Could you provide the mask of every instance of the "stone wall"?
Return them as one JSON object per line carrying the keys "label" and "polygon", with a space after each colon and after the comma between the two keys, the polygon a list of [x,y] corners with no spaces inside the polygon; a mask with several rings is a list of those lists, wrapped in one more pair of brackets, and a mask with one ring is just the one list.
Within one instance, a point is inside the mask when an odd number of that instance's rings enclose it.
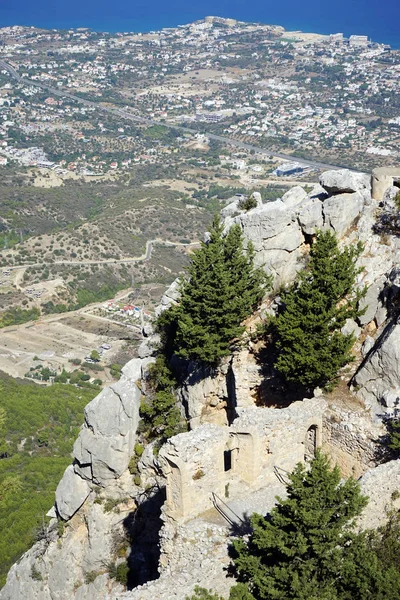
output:
{"label": "stone wall", "polygon": [[385,429],[381,422],[373,422],[368,411],[344,409],[331,404],[323,417],[323,439],[322,448],[330,457],[333,463],[338,465],[344,477],[359,477],[376,464],[376,442],[385,433]]}
{"label": "stone wall", "polygon": [[[193,431],[173,436],[160,450],[159,461],[167,482],[164,515],[179,522],[188,520],[213,507],[213,492],[222,498],[233,498],[250,489],[260,489],[275,479],[275,467],[290,472],[297,463],[313,456],[316,448],[322,444],[322,418],[327,403],[321,398],[292,403],[288,408],[279,410],[271,408],[243,408],[238,410],[239,415],[230,427],[204,423]],[[313,445],[310,449],[310,432]]]}

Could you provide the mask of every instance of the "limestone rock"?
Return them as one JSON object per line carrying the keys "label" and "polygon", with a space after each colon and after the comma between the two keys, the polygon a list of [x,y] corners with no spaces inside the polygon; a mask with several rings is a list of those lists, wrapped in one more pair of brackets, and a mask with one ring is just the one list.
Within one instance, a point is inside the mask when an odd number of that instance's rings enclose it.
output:
{"label": "limestone rock", "polygon": [[138,355],[140,359],[149,358],[147,357],[154,356],[157,352],[157,350],[160,344],[161,339],[159,334],[154,334],[148,338],[143,340],[138,349]]}
{"label": "limestone rock", "polygon": [[323,216],[322,209],[323,203],[317,198],[315,198],[303,203],[298,210],[298,215],[297,215],[300,226],[304,234],[311,235],[315,233],[317,229],[321,229],[323,225]]}
{"label": "limestone rock", "polygon": [[294,186],[283,195],[282,201],[288,208],[292,208],[296,206],[303,201],[307,197],[307,193],[302,186]]}
{"label": "limestone rock", "polygon": [[385,407],[391,409],[395,409],[399,407],[400,401],[400,386],[398,389],[392,390],[387,391],[382,395],[381,402]]}
{"label": "limestone rock", "polygon": [[371,185],[371,178],[369,174],[355,172],[345,169],[341,169],[337,170],[332,170],[322,173],[320,180],[321,186],[331,194],[345,193],[349,193],[361,191],[363,189],[370,189]]}
{"label": "limestone rock", "polygon": [[361,329],[353,319],[347,319],[344,326],[342,327],[341,332],[344,335],[349,335],[353,334],[356,339],[361,334]]}
{"label": "limestone rock", "polygon": [[145,323],[142,329],[143,336],[146,337],[146,338],[151,336],[154,332],[154,328],[152,324],[150,323]]}
{"label": "limestone rock", "polygon": [[266,204],[261,207],[239,215],[232,219],[225,219],[225,232],[229,229],[232,224],[236,223],[240,225],[246,242],[252,241],[255,251],[255,266],[263,266],[266,272],[272,274],[275,280],[275,285],[292,280],[301,267],[299,260],[302,254],[300,248],[304,241],[304,237],[296,218],[294,209],[285,205],[281,199]]}
{"label": "limestone rock", "polygon": [[331,227],[338,236],[342,236],[353,223],[360,214],[363,206],[363,198],[361,194],[357,192],[353,193],[346,193],[331,197],[323,202],[323,208],[325,227]]}
{"label": "limestone rock", "polygon": [[375,342],[374,338],[368,335],[367,335],[362,345],[361,350],[361,352],[364,359],[370,351],[371,351],[375,344]]}
{"label": "limestone rock", "polygon": [[359,481],[362,493],[369,497],[369,501],[358,522],[361,529],[374,529],[385,523],[388,518],[384,508],[400,510],[400,499],[392,500],[392,494],[400,490],[400,460],[394,460],[378,466],[366,472]]}
{"label": "limestone rock", "polygon": [[160,306],[156,310],[157,317],[162,312],[178,302],[180,297],[180,278],[173,281],[162,297]]}
{"label": "limestone rock", "polygon": [[397,209],[394,199],[399,191],[399,188],[398,188],[394,186],[390,186],[385,192],[383,196],[382,202],[382,206],[385,211],[389,211],[389,212],[393,211]]}
{"label": "limestone rock", "polygon": [[221,211],[221,216],[224,218],[233,216],[240,211],[239,206],[239,204],[240,198],[236,197],[234,197],[233,201],[229,202]]}
{"label": "limestone rock", "polygon": [[69,465],[65,471],[63,477],[59,483],[56,490],[56,502],[57,510],[62,519],[66,520],[70,519],[81,506],[88,496],[90,492],[90,488],[86,480],[82,479],[79,475],[75,473],[73,466]]}
{"label": "limestone rock", "polygon": [[379,307],[382,306],[380,299],[381,294],[384,288],[386,280],[386,276],[382,275],[382,276],[375,280],[368,288],[365,297],[360,301],[359,306],[361,310],[366,308],[366,312],[358,318],[359,323],[364,326],[365,325],[373,320]]}
{"label": "limestone rock", "polygon": [[389,392],[397,390],[400,386],[400,324],[391,324],[386,329],[376,343],[375,348],[368,356],[366,360],[361,366],[354,379],[355,383],[360,387],[358,394],[368,405],[373,405],[376,411],[379,412],[379,407],[376,403],[380,401],[384,395]]}
{"label": "limestone rock", "polygon": [[120,381],[105,389],[91,402],[85,407],[85,422],[74,445],[73,453],[76,459],[75,469],[83,478],[90,479],[100,485],[106,485],[109,481],[120,476],[127,468],[133,449],[136,437],[136,430],[139,418],[140,391],[135,384],[123,377]]}
{"label": "limestone rock", "polygon": [[309,192],[308,197],[311,199],[317,199],[324,200],[328,195],[328,193],[319,183],[314,185],[313,189]]}
{"label": "limestone rock", "polygon": [[139,358],[135,358],[126,363],[122,369],[122,373],[125,378],[131,382],[135,383],[141,379],[142,369],[143,360]]}

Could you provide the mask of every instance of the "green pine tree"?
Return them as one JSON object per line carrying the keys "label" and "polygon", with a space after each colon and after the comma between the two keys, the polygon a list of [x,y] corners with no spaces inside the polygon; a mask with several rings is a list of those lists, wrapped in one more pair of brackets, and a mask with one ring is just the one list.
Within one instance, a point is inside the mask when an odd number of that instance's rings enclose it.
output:
{"label": "green pine tree", "polygon": [[340,330],[343,326],[347,318],[354,318],[359,315],[358,304],[364,292],[353,290],[356,277],[359,272],[355,263],[362,250],[361,244],[340,250],[336,238],[331,232],[318,232],[315,244],[311,247],[309,266],[300,274],[297,280],[283,296],[284,310],[271,323],[275,338],[278,357],[275,366],[287,381],[299,383],[310,389],[317,386],[325,387],[331,385],[335,382],[339,369],[352,360],[351,348],[355,340],[353,335],[343,335]]}
{"label": "green pine tree", "polygon": [[[291,474],[287,490],[288,496],[286,500],[279,499],[268,519],[256,514],[251,518],[252,532],[248,541],[241,539],[234,541],[234,563],[240,580],[247,583],[250,591],[257,600],[312,600],[333,600],[345,598],[364,600],[376,597],[364,590],[373,588],[376,564],[364,555],[368,568],[354,581],[350,580],[354,570],[363,571],[352,548],[366,550],[365,542],[351,530],[354,519],[367,503],[367,499],[361,495],[359,485],[352,478],[343,483],[338,468],[332,469],[327,458],[318,452],[308,471],[300,463]],[[352,590],[353,596],[345,596],[347,589]]]}
{"label": "green pine tree", "polygon": [[181,302],[161,316],[159,324],[164,330],[168,330],[167,338],[175,354],[185,359],[200,361],[209,365],[216,365],[221,358],[229,354],[232,341],[240,336],[245,331],[241,323],[261,300],[269,280],[261,269],[254,267],[254,251],[251,245],[245,250],[243,244],[243,236],[239,225],[234,225],[224,237],[223,228],[219,218],[215,216],[211,230],[210,240],[194,253],[181,287]]}

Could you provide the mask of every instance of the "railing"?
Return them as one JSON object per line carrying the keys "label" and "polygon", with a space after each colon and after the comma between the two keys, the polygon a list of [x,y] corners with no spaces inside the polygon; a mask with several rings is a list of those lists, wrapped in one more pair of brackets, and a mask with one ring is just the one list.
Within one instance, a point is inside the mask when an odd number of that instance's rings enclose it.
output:
{"label": "railing", "polygon": [[212,499],[214,507],[229,524],[237,526],[240,525],[244,525],[245,523],[242,518],[233,511],[216,493],[212,492]]}
{"label": "railing", "polygon": [[277,478],[282,484],[287,485],[291,482],[290,481],[288,477],[289,473],[290,472],[282,468],[275,466],[274,467],[274,472]]}

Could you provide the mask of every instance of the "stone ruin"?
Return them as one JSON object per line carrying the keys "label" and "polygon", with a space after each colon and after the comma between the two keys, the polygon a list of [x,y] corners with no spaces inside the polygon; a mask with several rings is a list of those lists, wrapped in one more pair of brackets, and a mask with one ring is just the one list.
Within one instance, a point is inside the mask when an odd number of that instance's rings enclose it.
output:
{"label": "stone ruin", "polygon": [[322,445],[323,414],[327,403],[320,397],[292,403],[288,408],[280,410],[254,407],[241,410],[238,416],[230,427],[204,423],[192,431],[174,436],[160,449],[159,462],[166,478],[166,502],[163,510],[165,515],[178,521],[189,520],[212,508],[214,493],[224,501],[265,487],[275,482],[280,473],[291,472],[298,462],[308,461],[314,457],[316,449]]}
{"label": "stone ruin", "polygon": [[[279,409],[256,407],[256,393],[262,373],[258,364],[252,361],[251,343],[229,359],[216,374],[190,374],[177,394],[193,431],[172,437],[155,457],[149,444],[139,463],[143,489],[134,484],[127,468],[135,445],[141,395],[145,386],[145,373],[154,356],[157,338],[151,335],[144,342],[137,358],[125,365],[120,381],[105,389],[85,408],[85,421],[74,447],[74,464],[68,467],[58,487],[47,539],[36,544],[13,566],[0,596],[1,600],[50,600],[55,597],[61,600],[107,600],[124,597],[134,600],[182,598],[198,583],[224,593],[230,587],[219,565],[229,560],[224,543],[227,534],[220,527],[198,519],[213,506],[213,493],[226,502],[260,491],[261,495],[276,488],[277,477],[284,477],[299,462],[310,460],[319,446],[339,465],[344,476],[363,476],[360,483],[371,498],[370,513],[365,513],[365,526],[384,518],[384,506],[400,486],[400,460],[375,468],[375,442],[383,432],[380,413],[392,414],[400,404],[399,342],[400,323],[392,319],[399,307],[400,276],[397,261],[399,241],[393,238],[387,245],[372,231],[378,202],[389,203],[399,186],[400,169],[374,169],[372,179],[367,175],[340,170],[323,173],[319,184],[308,195],[303,188],[295,187],[278,200],[235,215],[236,207],[226,211],[225,226],[239,222],[246,239],[254,243],[257,263],[273,274],[277,285],[291,280],[304,262],[311,238],[319,228],[333,230],[344,244],[362,241],[366,247],[358,265],[364,268],[357,282],[359,286],[369,285],[365,302],[368,311],[358,321],[345,324],[359,336],[362,327],[366,337],[360,341],[362,362],[353,381],[358,387],[359,409],[330,405],[320,396]],[[166,499],[162,511],[163,527],[160,533],[160,579],[127,593],[111,584],[103,566],[112,559],[113,536],[122,530],[124,519],[135,513],[147,482],[156,487],[166,486]],[[163,298],[161,311],[179,299],[179,284],[175,281]],[[119,513],[105,512],[99,501],[120,499]],[[58,538],[56,515],[68,522],[65,533]],[[84,583],[85,573],[98,572],[94,583]],[[43,580],[32,580],[32,568],[39,569]],[[210,550],[210,559],[203,565],[205,546]],[[223,548],[216,561],[215,548]],[[196,549],[200,531],[201,547]],[[181,577],[181,585],[172,590]]]}

